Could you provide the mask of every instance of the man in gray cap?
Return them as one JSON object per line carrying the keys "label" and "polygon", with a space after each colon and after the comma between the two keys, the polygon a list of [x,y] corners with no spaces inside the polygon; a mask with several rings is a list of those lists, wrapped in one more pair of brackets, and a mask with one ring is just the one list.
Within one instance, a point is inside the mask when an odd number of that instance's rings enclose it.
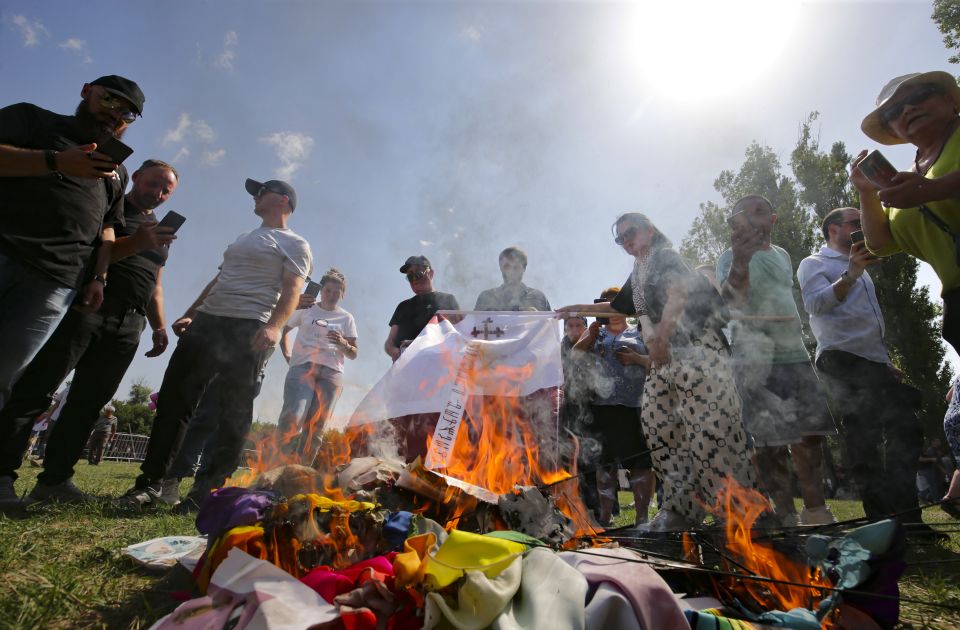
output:
{"label": "man in gray cap", "polygon": [[146,455],[134,487],[118,500],[123,505],[144,507],[160,500],[162,481],[179,450],[187,425],[208,385],[216,378],[219,383],[221,418],[213,464],[206,478],[196,480],[188,501],[181,502],[181,511],[196,509],[211,489],[219,488],[234,471],[246,433],[252,421],[253,401],[258,390],[258,374],[280,339],[283,326],[297,306],[301,289],[312,268],[312,255],[307,241],[286,227],[298,201],[291,184],[276,179],[263,182],[247,179],[245,187],[255,200],[254,213],[262,219],[261,227],[242,235],[226,249],[219,272],[172,328],[179,340],[164,375],[157,402],[157,410]]}
{"label": "man in gray cap", "polygon": [[[65,314],[79,290],[78,307],[93,311],[102,303],[115,221],[123,224],[123,194],[127,184],[126,170],[96,148],[109,140],[122,137],[126,129],[142,112],[145,97],[136,82],[111,74],[82,85],[81,102],[73,115],[60,115],[26,102],[0,108],[0,336],[4,347],[0,359],[0,408],[4,405],[14,383]],[[88,265],[99,242],[95,265]]]}

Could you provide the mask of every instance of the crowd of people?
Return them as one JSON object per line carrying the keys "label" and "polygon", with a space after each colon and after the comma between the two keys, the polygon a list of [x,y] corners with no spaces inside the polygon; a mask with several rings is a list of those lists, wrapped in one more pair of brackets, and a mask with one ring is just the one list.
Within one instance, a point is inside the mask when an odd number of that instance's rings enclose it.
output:
{"label": "crowd of people", "polygon": [[[579,447],[582,493],[601,524],[608,524],[617,509],[618,471],[625,468],[637,511],[636,525],[657,532],[699,525],[728,479],[767,492],[781,526],[830,524],[835,520],[825,501],[823,439],[841,432],[845,463],[869,518],[897,515],[915,536],[937,535],[922,523],[914,482],[924,439],[915,418],[917,393],[893,364],[884,341],[884,318],[868,268],[899,251],[930,262],[944,285],[943,336],[955,349],[960,346],[960,197],[960,87],[947,72],[927,72],[897,77],[884,87],[861,129],[879,144],[913,143],[918,149],[913,167],[880,184],[862,171],[863,152],[851,164],[851,181],[859,193],[860,208],[838,207],[822,218],[823,246],[795,266],[786,251],[773,243],[777,209],[761,195],[746,195],[729,209],[730,245],[714,263],[691,269],[648,215],[631,212],[617,217],[611,228],[614,241],[633,261],[623,286],[606,288],[595,301],[556,309],[564,322],[562,427]],[[156,221],[155,210],[173,194],[181,178],[173,164],[147,159],[131,174],[106,150],[142,115],[146,98],[135,82],[112,74],[83,85],[75,113],[63,116],[25,102],[0,109],[0,335],[6,346],[0,361],[0,505],[21,502],[13,485],[35,426],[69,372],[75,373],[45,446],[43,469],[26,501],[81,501],[88,497],[71,481],[87,442],[95,464],[117,421],[101,414],[127,371],[147,325],[151,329],[149,357],[164,355],[169,343],[161,277],[177,229]],[[310,244],[290,228],[299,201],[287,181],[246,179],[259,225],[227,246],[217,272],[189,308],[169,326],[178,338],[157,396],[156,413],[140,477],[118,501],[130,507],[164,503],[192,512],[233,473],[250,426],[266,363],[278,345],[289,366],[277,430],[284,453],[310,465],[342,389],[345,359],[356,359],[359,347],[355,317],[340,306],[348,279],[332,267],[315,282]],[[434,267],[424,255],[414,255],[399,267],[414,295],[395,307],[383,351],[395,362],[438,310],[459,310],[457,298],[434,288]],[[545,294],[522,283],[528,260],[525,251],[509,246],[498,257],[504,284],[480,293],[475,311],[552,311]],[[402,456],[424,456],[435,416],[390,418]],[[952,392],[945,434],[955,457],[960,457],[960,393]],[[804,344],[794,286],[798,288],[818,347],[811,359]],[[960,512],[960,480],[955,474],[943,509]],[[181,500],[180,481],[195,475],[192,491]],[[798,480],[802,509],[795,508],[791,469]],[[646,522],[656,488],[659,512]]]}

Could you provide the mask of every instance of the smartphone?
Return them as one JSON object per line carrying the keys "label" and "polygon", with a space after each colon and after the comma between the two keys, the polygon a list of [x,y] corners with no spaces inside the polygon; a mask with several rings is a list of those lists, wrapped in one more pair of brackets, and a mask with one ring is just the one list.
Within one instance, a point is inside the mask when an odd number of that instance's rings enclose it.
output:
{"label": "smartphone", "polygon": [[96,151],[107,155],[115,163],[120,164],[134,152],[133,149],[116,138],[112,136],[102,143],[98,143]]}
{"label": "smartphone", "polygon": [[864,235],[863,231],[855,231],[850,234],[852,243],[856,243],[864,241]]}
{"label": "smartphone", "polygon": [[166,227],[173,228],[173,234],[183,225],[187,218],[174,211],[168,211],[161,221],[159,222],[158,227]]}
{"label": "smartphone", "polygon": [[858,166],[861,171],[873,184],[879,188],[884,188],[890,186],[891,181],[898,171],[877,149],[871,152],[860,162]]}
{"label": "smartphone", "polygon": [[308,295],[315,298],[318,296],[322,286],[318,283],[311,280],[308,282],[304,291],[304,295]]}
{"label": "smartphone", "polygon": [[[609,324],[609,318],[605,317],[597,317],[596,320],[599,324],[604,325]],[[593,299],[595,304],[609,304],[609,300],[602,298]]]}

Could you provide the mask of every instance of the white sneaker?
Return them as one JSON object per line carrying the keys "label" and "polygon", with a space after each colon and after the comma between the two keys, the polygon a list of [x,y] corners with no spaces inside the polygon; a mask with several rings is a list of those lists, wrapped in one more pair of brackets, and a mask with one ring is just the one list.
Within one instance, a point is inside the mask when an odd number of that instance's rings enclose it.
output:
{"label": "white sneaker", "polygon": [[660,509],[652,519],[647,523],[638,526],[636,530],[644,532],[676,532],[693,528],[694,524],[678,513],[668,509]]}
{"label": "white sneaker", "polygon": [[799,526],[801,524],[801,520],[796,512],[791,512],[779,517],[778,516],[779,526],[786,528],[791,528]]}
{"label": "white sneaker", "polygon": [[176,505],[180,500],[180,495],[179,491],[180,483],[180,479],[176,478],[167,478],[162,480],[159,501],[170,506]]}
{"label": "white sneaker", "polygon": [[800,523],[807,526],[814,525],[829,525],[837,522],[828,505],[824,505],[810,509],[804,507],[800,514]]}

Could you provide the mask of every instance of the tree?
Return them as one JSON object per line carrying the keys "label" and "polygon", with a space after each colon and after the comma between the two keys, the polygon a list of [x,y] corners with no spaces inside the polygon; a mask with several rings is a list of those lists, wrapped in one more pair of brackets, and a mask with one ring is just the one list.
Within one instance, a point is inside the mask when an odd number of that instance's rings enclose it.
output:
{"label": "tree", "polygon": [[136,434],[149,435],[151,430],[155,412],[149,408],[150,398],[153,389],[141,379],[131,385],[128,396],[126,400],[114,399],[111,404],[115,407],[115,414],[118,419],[118,431],[129,432]]}
{"label": "tree", "polygon": [[[944,45],[949,49],[960,50],[960,0],[934,0],[933,4],[934,10],[931,16],[943,36]],[[960,55],[954,54],[947,59],[951,63],[960,63]]]}

